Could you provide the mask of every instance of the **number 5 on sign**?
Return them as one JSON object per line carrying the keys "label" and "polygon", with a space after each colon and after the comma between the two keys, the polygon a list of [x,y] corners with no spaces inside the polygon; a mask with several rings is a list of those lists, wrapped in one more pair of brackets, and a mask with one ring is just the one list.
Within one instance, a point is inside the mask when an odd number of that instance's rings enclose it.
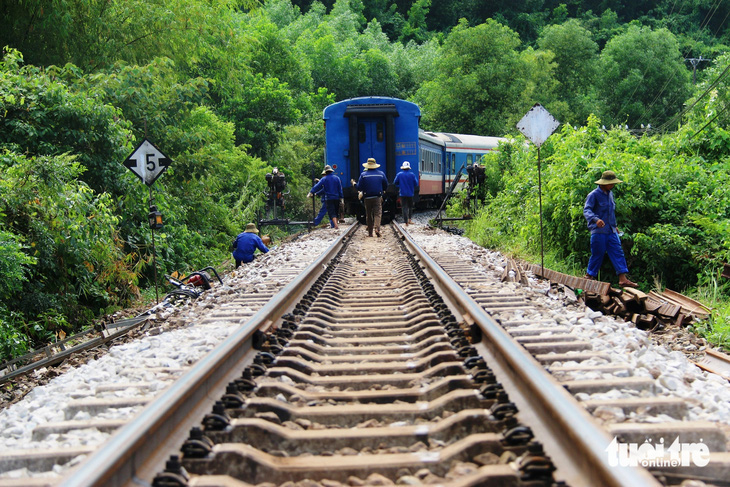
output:
{"label": "number 5 on sign", "polygon": [[129,169],[143,181],[146,185],[151,186],[160,175],[165,171],[172,161],[168,158],[157,148],[149,141],[145,139],[122,164]]}

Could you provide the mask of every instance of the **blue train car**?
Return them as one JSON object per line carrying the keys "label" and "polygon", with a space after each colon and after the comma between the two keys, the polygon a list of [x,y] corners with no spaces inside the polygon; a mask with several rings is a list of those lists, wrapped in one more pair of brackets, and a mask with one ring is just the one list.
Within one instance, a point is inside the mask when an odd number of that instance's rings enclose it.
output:
{"label": "blue train car", "polygon": [[[326,137],[325,163],[330,165],[342,180],[345,197],[347,213],[361,216],[364,212],[351,183],[357,181],[368,158],[375,158],[391,184],[404,161],[414,162],[410,165],[417,171],[418,146],[420,109],[416,104],[403,100],[387,97],[360,97],[341,101],[325,108],[323,115]],[[392,218],[396,208],[397,189],[390,185],[384,200],[384,221]]]}
{"label": "blue train car", "polygon": [[[469,168],[485,154],[496,149],[501,138],[424,131],[419,129],[421,110],[415,103],[390,97],[360,97],[340,101],[325,108],[323,115],[326,136],[325,163],[330,165],[342,180],[346,206],[346,213],[356,215],[362,222],[365,207],[357,200],[357,192],[353,187],[363,170],[363,165],[371,156],[375,159],[391,184],[394,179],[404,161],[409,161],[412,169],[419,178],[420,190],[416,199],[418,207],[438,207],[451,183],[459,172],[465,177]],[[393,218],[398,209],[397,188],[390,184],[384,200],[383,216],[385,223]]]}
{"label": "blue train car", "polygon": [[[422,169],[421,197],[425,200],[429,199],[437,203],[441,200],[456,176],[460,173],[462,177],[467,175],[468,169],[481,161],[483,156],[498,149],[499,143],[506,140],[505,138],[436,132],[422,132],[420,137],[422,145],[421,153]],[[430,153],[437,145],[442,151],[442,166],[432,170],[428,160],[434,156]],[[459,179],[463,182],[456,186],[456,190],[463,189],[465,179]]]}

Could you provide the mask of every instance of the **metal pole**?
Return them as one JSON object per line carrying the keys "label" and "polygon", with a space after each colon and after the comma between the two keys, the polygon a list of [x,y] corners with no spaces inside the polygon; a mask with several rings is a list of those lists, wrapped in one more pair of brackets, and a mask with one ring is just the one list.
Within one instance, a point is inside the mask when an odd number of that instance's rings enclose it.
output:
{"label": "metal pole", "polygon": [[[310,230],[314,227],[314,220],[316,217],[316,195],[312,194],[312,226],[308,226]],[[310,188],[313,188],[315,184],[315,179],[314,159],[310,163],[310,168],[311,184]]]}
{"label": "metal pole", "polygon": [[[159,304],[158,279],[157,273],[156,254],[155,241],[154,228],[150,228],[152,239],[152,253],[153,257],[154,279],[156,299],[156,304]],[[152,204],[153,199],[152,192],[152,187],[150,184],[149,189],[150,194],[149,199],[148,206]]]}
{"label": "metal pole", "polygon": [[541,165],[540,148],[538,145],[537,149],[538,157],[538,170],[539,192],[539,208],[540,230],[540,242],[541,264],[541,273],[544,278],[544,258],[543,235],[543,213],[542,209],[541,186]]}

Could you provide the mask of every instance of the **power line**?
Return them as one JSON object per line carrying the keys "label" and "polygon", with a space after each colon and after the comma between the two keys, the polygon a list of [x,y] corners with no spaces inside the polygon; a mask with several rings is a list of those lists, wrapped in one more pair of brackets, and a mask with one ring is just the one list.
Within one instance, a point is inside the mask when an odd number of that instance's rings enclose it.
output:
{"label": "power line", "polygon": [[690,137],[690,139],[694,138],[696,136],[700,133],[717,119],[719,116],[730,108],[730,106],[726,106],[721,110],[709,121],[701,128]]}
{"label": "power line", "polygon": [[[714,16],[718,9],[722,1],[723,0],[716,0],[715,4],[710,8],[701,23],[700,26],[695,35],[694,41],[696,42],[703,28],[707,26]],[[677,68],[672,75],[664,84],[664,85],[652,101],[645,109],[638,121],[642,120],[651,110],[655,105],[671,80],[674,78],[679,68]],[[669,107],[675,103],[679,95],[678,92],[668,104],[662,109],[662,115],[666,114]],[[730,15],[730,10],[718,27],[714,35],[715,37]],[[696,69],[693,65],[693,84],[696,84]],[[688,46],[687,51],[682,54],[686,61],[687,56],[692,48]],[[676,4],[676,0],[670,13],[673,13]],[[700,56],[700,60],[706,60]],[[682,7],[677,14],[681,13]]]}
{"label": "power line", "polygon": [[725,69],[711,85],[690,105],[681,111],[669,120],[660,126],[658,129],[661,132],[665,130],[665,128],[679,119],[683,116],[690,110],[696,106],[699,102],[703,98],[715,88],[726,74],[730,71],[730,64],[725,68]]}
{"label": "power line", "polygon": [[[702,94],[697,100],[688,107],[684,109],[658,128],[658,131],[665,131],[667,126],[683,116],[697,105],[700,100],[716,87],[721,80],[728,72],[730,64],[725,69],[709,87]],[[697,32],[697,37],[703,28],[707,26],[719,7],[721,1],[718,0],[710,9],[701,24]],[[690,58],[684,59],[693,65],[693,84],[696,83],[696,66],[702,61],[711,61],[700,56],[699,58]],[[692,138],[700,133],[713,122],[717,119],[720,114],[726,111],[729,107],[725,107],[690,138]],[[718,33],[727,20],[730,15],[730,9],[713,34],[716,38]]]}

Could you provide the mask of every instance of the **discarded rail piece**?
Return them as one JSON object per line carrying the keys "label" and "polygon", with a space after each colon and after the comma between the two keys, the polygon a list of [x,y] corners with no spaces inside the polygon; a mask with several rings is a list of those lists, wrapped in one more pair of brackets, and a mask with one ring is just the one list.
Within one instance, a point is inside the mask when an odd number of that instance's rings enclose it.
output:
{"label": "discarded rail piece", "polygon": [[661,324],[674,323],[681,326],[689,324],[695,319],[703,320],[709,318],[711,312],[709,308],[694,300],[666,288],[662,293],[650,292],[648,294],[634,288],[613,289],[609,283],[595,280],[590,280],[542,268],[535,264],[524,264],[525,268],[535,275],[566,286],[574,290],[581,289],[584,293],[585,304],[592,309],[608,314],[619,316],[634,323],[641,329],[653,329]]}

